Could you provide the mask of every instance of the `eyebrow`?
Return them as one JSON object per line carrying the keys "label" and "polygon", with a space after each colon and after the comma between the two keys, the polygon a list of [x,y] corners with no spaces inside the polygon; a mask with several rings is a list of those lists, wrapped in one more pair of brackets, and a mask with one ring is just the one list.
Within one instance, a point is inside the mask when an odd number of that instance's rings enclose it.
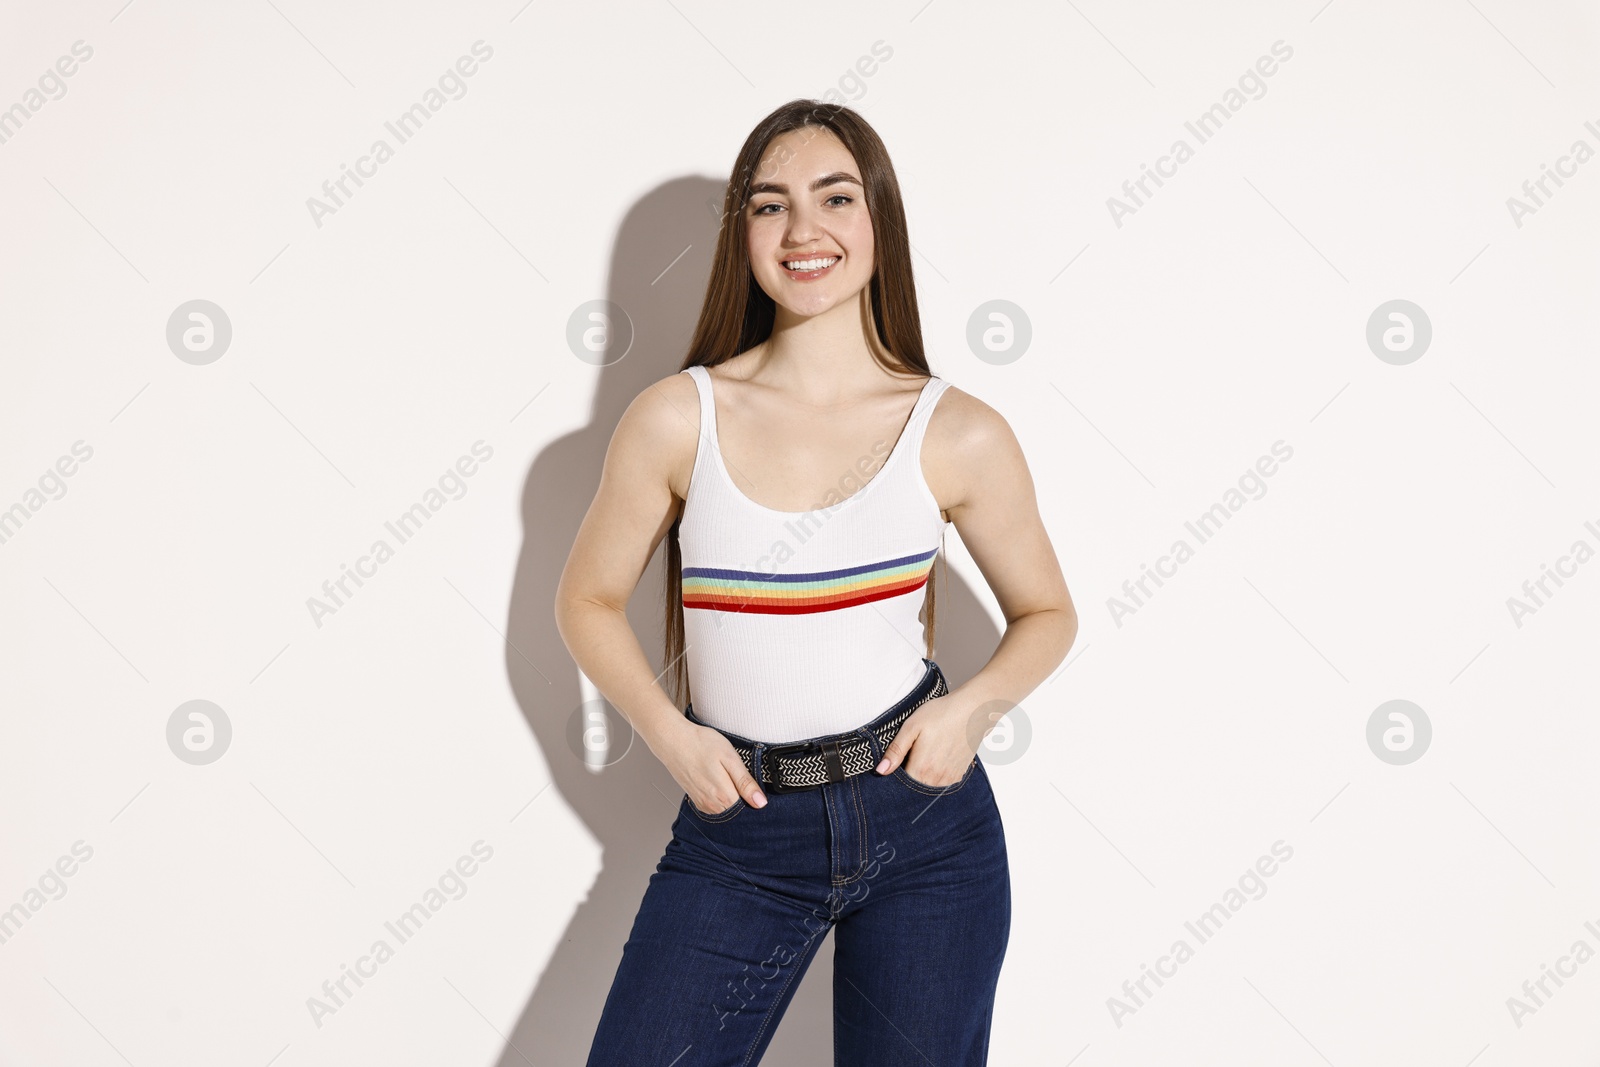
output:
{"label": "eyebrow", "polygon": [[[847,172],[837,171],[817,178],[810,184],[809,189],[815,191],[836,184],[849,183],[861,186],[860,180]],[[786,184],[771,182],[755,182],[748,191],[751,197],[761,193],[774,193],[786,196],[790,190]]]}

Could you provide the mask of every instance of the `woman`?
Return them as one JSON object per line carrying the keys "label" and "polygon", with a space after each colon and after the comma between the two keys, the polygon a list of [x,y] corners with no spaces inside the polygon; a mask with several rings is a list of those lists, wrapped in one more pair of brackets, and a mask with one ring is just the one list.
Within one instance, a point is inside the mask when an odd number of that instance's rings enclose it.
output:
{"label": "woman", "polygon": [[[1076,633],[1076,614],[1036,506],[1030,474],[1009,425],[991,408],[930,373],[921,340],[901,194],[879,136],[851,109],[800,99],[775,110],[747,138],[728,186],[712,276],[684,370],[646,388],[623,414],[608,451],[600,484],[563,571],[555,606],[557,625],[577,665],[634,727],[684,790],[671,840],[650,881],[591,1044],[590,1067],[757,1064],[823,936],[835,931],[834,1052],[836,1065],[985,1064],[994,996],[1010,925],[1009,877],[1002,823],[977,749],[999,715],[1022,700],[1062,662]],[[946,521],[954,523],[1004,612],[1008,627],[987,666],[952,691],[933,659],[933,567]],[[667,695],[625,618],[625,606],[662,537],[667,537]]]}

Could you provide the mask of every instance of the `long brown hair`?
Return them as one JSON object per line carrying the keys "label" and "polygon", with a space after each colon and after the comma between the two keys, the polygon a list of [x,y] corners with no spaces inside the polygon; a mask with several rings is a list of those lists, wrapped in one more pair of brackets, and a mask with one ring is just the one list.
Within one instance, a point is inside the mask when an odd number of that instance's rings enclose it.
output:
{"label": "long brown hair", "polygon": [[[876,132],[857,112],[845,106],[798,98],[774,110],[751,131],[739,153],[726,188],[722,218],[706,293],[692,339],[681,368],[717,365],[769,338],[775,319],[775,304],[755,280],[748,254],[746,208],[750,199],[749,191],[770,142],[781,134],[808,128],[831,131],[851,153],[859,168],[875,244],[874,269],[869,284],[870,308],[878,345],[899,362],[879,360],[888,370],[931,375],[923,347],[903,201],[887,150]],[[691,697],[685,661],[679,520],[675,520],[667,533],[664,596],[666,611],[664,660],[669,681],[667,691],[680,708]],[[925,585],[926,658],[933,659],[935,581]]]}

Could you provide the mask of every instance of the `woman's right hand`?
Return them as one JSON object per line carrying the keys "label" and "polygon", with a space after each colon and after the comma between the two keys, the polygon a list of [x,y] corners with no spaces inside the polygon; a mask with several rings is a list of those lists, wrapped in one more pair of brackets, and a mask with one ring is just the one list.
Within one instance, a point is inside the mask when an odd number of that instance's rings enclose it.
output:
{"label": "woman's right hand", "polygon": [[692,722],[685,718],[665,737],[650,746],[698,810],[706,814],[715,814],[731,807],[741,797],[752,807],[763,807],[767,801],[764,794],[727,738],[717,730]]}

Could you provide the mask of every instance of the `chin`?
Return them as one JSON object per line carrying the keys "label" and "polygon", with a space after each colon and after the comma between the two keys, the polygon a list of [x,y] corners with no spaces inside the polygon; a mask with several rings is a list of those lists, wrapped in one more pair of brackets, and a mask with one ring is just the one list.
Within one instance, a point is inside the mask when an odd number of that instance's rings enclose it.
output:
{"label": "chin", "polygon": [[766,285],[762,288],[774,302],[796,316],[811,317],[824,313],[844,304],[854,304],[871,279],[867,279],[853,286],[848,279],[837,279],[841,284],[832,287],[829,291],[812,294],[800,294],[798,299],[793,287],[786,285],[784,279],[778,279],[776,290]]}

